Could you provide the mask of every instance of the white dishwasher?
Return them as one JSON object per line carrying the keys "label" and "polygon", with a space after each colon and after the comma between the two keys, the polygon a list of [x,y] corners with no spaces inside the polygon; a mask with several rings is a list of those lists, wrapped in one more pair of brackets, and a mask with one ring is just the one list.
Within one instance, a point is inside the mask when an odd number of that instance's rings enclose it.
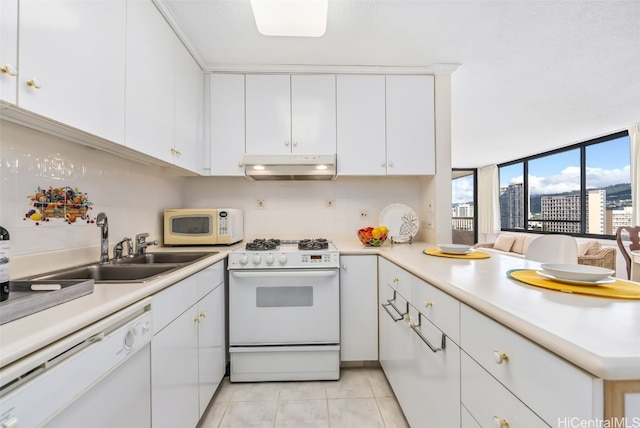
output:
{"label": "white dishwasher", "polygon": [[125,426],[134,428],[151,426],[150,380],[151,300],[145,299],[60,340],[0,370],[0,428],[38,427],[78,427],[82,426],[101,427]]}

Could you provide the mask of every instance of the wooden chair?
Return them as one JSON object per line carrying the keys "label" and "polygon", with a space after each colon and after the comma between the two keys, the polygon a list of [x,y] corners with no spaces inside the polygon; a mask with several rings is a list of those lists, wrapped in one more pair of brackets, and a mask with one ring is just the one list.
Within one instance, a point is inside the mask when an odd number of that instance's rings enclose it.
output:
{"label": "wooden chair", "polygon": [[[640,226],[619,226],[616,232],[616,240],[622,254],[625,260],[626,264],[627,275],[627,279],[631,279],[631,264],[632,266],[631,256],[630,252],[640,250]],[[630,242],[627,247],[623,242],[622,237],[622,233],[625,229],[629,235]]]}

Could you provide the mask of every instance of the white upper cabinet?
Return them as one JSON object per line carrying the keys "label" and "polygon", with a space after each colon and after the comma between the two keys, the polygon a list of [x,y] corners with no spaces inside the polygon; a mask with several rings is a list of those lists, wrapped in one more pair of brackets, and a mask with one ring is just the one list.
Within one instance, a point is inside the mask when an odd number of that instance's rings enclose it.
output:
{"label": "white upper cabinet", "polygon": [[[122,143],[124,135],[125,59],[125,46],[126,1],[120,0],[67,1],[19,0],[19,71],[17,104],[25,109],[70,126],[112,141]],[[2,25],[3,51],[4,56],[5,29],[3,21]],[[1,0],[4,20],[5,0]],[[1,59],[6,63],[12,61]]]}
{"label": "white upper cabinet", "polygon": [[338,175],[430,175],[435,173],[434,100],[433,75],[408,76],[404,75],[384,76],[369,75],[363,76],[338,76],[337,91],[338,145]]}
{"label": "white upper cabinet", "polygon": [[18,31],[18,0],[2,0],[0,3],[0,99],[9,103],[16,104],[18,74],[17,65]]}
{"label": "white upper cabinet", "polygon": [[176,73],[174,63],[176,47],[178,42],[175,35],[153,3],[149,1],[130,1],[127,5],[126,88],[126,131],[125,144],[129,147],[161,160],[172,163],[174,159],[173,147],[174,133],[174,81]]}
{"label": "white upper cabinet", "polygon": [[225,176],[244,176],[243,158],[245,153],[245,76],[230,74],[211,74],[210,79],[210,141],[211,151],[210,174]]}
{"label": "white upper cabinet", "polygon": [[246,75],[246,152],[256,154],[282,154],[291,152],[291,126],[290,75]]}
{"label": "white upper cabinet", "polygon": [[434,79],[431,75],[399,76],[386,76],[386,121],[387,175],[430,175],[435,174],[435,141],[434,118]]}
{"label": "white upper cabinet", "polygon": [[291,135],[293,153],[325,153],[332,154],[336,152],[336,77],[332,75],[291,75],[291,104],[292,128]]}
{"label": "white upper cabinet", "polygon": [[204,75],[201,68],[182,44],[178,42],[176,51],[175,108],[174,112],[175,116],[174,151],[174,163],[183,168],[201,174],[205,165],[203,158],[205,152],[204,141]]}
{"label": "white upper cabinet", "polygon": [[337,175],[386,175],[385,116],[385,77],[377,75],[337,75]]}
{"label": "white upper cabinet", "polygon": [[276,75],[246,75],[246,153],[259,154],[320,153],[335,153],[335,75],[306,75],[302,76]]}

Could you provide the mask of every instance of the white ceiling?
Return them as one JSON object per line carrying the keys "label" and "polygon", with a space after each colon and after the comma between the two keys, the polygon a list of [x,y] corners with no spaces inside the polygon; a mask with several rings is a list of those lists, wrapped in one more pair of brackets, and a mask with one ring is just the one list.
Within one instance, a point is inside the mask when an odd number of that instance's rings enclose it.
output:
{"label": "white ceiling", "polygon": [[258,33],[248,0],[157,0],[205,70],[227,70],[285,65],[430,67],[435,64],[461,64],[452,77],[452,166],[458,168],[477,167],[511,160],[619,131],[640,122],[640,1],[636,0],[504,0],[329,0],[327,33],[321,38],[266,37]]}

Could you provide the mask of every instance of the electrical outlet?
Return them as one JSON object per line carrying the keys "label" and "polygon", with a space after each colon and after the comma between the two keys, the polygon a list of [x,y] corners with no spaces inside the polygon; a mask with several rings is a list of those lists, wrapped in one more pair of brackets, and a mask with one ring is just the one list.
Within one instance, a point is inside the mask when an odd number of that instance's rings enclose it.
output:
{"label": "electrical outlet", "polygon": [[258,199],[257,201],[256,199],[256,209],[264,209],[266,205],[266,201],[262,199]]}
{"label": "electrical outlet", "polygon": [[360,212],[359,216],[361,221],[368,221],[369,219],[369,214],[368,210],[364,209],[361,209]]}
{"label": "electrical outlet", "polygon": [[327,199],[325,202],[326,209],[327,208],[335,208],[335,200],[331,199]]}

